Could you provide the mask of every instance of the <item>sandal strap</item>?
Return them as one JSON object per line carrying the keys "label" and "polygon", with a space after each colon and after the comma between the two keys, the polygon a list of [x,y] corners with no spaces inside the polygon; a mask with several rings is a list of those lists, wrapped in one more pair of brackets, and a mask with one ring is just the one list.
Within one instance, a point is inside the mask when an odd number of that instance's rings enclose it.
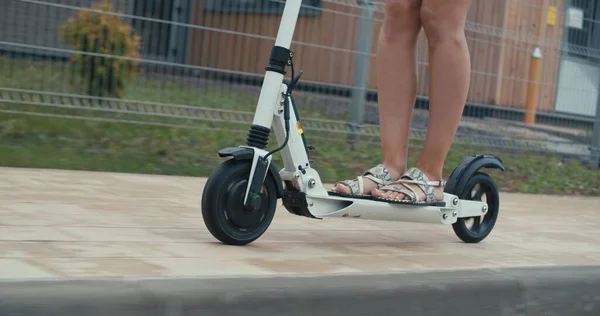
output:
{"label": "sandal strap", "polygon": [[359,176],[356,180],[346,180],[338,182],[339,183],[345,185],[349,187],[352,195],[359,195],[363,190],[364,189],[363,184]]}
{"label": "sandal strap", "polygon": [[389,184],[385,186],[380,190],[385,191],[391,191],[403,194],[409,197],[410,197],[411,201],[415,202],[418,200],[418,196],[414,189],[403,184],[397,185],[398,182],[392,182],[395,184]]}
{"label": "sandal strap", "polygon": [[420,169],[413,167],[406,171],[405,174],[400,178],[404,181],[408,181],[402,178],[407,178],[410,183],[416,184],[425,194],[425,202],[431,202],[435,200],[435,190],[434,186],[441,186],[445,183],[443,180],[435,181],[430,181],[426,175]]}
{"label": "sandal strap", "polygon": [[364,177],[376,183],[377,188],[380,188],[390,182],[391,182],[391,178],[390,174],[389,169],[382,164],[379,164],[366,171],[363,175],[351,180],[346,180],[338,182],[347,186],[351,189],[352,195],[362,195],[364,192]]}
{"label": "sandal strap", "polygon": [[362,177],[366,178],[376,183],[378,187],[380,187],[390,182],[391,180],[391,176],[388,168],[386,167],[382,164],[378,164],[365,172]]}
{"label": "sandal strap", "polygon": [[[431,202],[435,200],[435,187],[443,187],[447,183],[443,179],[436,181],[431,181],[422,171],[417,168],[410,168],[401,176],[399,180],[393,181],[386,186],[381,190],[390,190],[408,195],[416,203],[418,194],[411,186],[407,184],[414,184],[420,188],[425,195],[425,202]],[[407,189],[411,190],[411,195],[404,192],[400,192],[399,190],[405,191]],[[406,189],[399,187],[399,185],[403,185]]]}
{"label": "sandal strap", "polygon": [[446,181],[442,180],[434,181],[419,181],[404,179],[400,179],[396,181],[393,182],[403,183],[418,184],[426,184],[430,186],[437,187],[443,187],[446,185]]}

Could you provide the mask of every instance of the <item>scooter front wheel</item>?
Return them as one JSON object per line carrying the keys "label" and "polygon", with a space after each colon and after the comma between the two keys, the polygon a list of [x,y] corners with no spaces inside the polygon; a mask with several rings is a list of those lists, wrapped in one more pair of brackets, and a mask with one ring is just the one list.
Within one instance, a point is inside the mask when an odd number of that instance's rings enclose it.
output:
{"label": "scooter front wheel", "polygon": [[211,234],[218,240],[227,245],[246,245],[256,240],[263,235],[270,225],[275,213],[277,200],[276,185],[270,177],[266,177],[265,181],[260,191],[260,206],[255,209],[249,209],[245,207],[244,200],[251,169],[251,161],[239,161],[231,159],[224,162],[211,174],[204,188],[202,198],[202,214],[205,225]]}

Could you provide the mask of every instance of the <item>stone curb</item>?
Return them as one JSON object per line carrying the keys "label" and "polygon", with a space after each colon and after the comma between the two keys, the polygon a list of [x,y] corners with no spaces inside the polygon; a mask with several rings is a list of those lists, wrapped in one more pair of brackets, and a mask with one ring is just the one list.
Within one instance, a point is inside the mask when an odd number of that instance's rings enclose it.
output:
{"label": "stone curb", "polygon": [[173,316],[186,315],[219,316],[283,316],[342,315],[346,316],[435,315],[485,316],[502,315],[510,316],[527,315],[600,315],[600,266],[568,266],[554,267],[432,271],[366,275],[343,275],[329,276],[210,279],[206,278],[186,279],[96,279],[74,280],[29,280],[0,282],[0,315],[7,316],[45,315],[50,316],[142,315],[146,316],[163,315]]}

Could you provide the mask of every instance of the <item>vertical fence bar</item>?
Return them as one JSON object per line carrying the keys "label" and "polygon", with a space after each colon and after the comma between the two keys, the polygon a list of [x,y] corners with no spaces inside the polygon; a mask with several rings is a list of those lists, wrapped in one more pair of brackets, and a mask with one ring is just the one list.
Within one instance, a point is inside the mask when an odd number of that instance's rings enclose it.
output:
{"label": "vertical fence bar", "polygon": [[592,159],[594,165],[600,168],[600,91],[598,97],[596,108],[596,113],[594,126],[592,140]]}
{"label": "vertical fence bar", "polygon": [[[180,57],[182,50],[180,47],[184,42],[180,40],[180,35],[183,30],[181,26],[176,25],[172,25],[170,29],[170,35],[168,38],[166,45],[168,45],[168,51],[166,52],[167,60],[170,62],[181,63]],[[188,21],[182,21],[183,13],[183,8],[184,4],[182,0],[173,0],[172,6],[170,14],[171,16],[171,20],[178,23],[184,23]]]}
{"label": "vertical fence bar", "polygon": [[350,109],[351,120],[349,124],[351,131],[348,138],[348,143],[355,143],[359,140],[360,130],[364,120],[364,105],[366,97],[372,36],[372,30],[374,9],[370,1],[360,1],[361,5],[358,27],[358,33],[356,47],[357,53],[355,57],[354,70],[354,85],[352,93],[352,101]]}

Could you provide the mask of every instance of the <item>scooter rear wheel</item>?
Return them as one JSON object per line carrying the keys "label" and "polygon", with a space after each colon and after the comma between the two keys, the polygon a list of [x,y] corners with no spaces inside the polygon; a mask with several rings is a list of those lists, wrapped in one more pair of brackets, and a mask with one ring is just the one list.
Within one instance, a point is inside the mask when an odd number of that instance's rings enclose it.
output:
{"label": "scooter rear wheel", "polygon": [[499,191],[493,179],[487,174],[480,172],[476,172],[467,182],[463,188],[459,188],[455,193],[460,199],[469,200],[483,201],[487,203],[488,209],[485,215],[467,218],[460,218],[452,226],[455,233],[461,240],[467,243],[478,243],[486,238],[491,232],[495,225],[499,211]]}
{"label": "scooter rear wheel", "polygon": [[239,161],[231,159],[224,162],[212,173],[205,185],[202,197],[202,214],[205,225],[211,234],[218,240],[227,245],[245,245],[254,241],[263,235],[270,225],[275,213],[277,200],[276,191],[276,185],[270,177],[266,177],[260,193],[261,202],[257,210],[248,209],[244,205],[244,198],[251,169],[251,161]]}

